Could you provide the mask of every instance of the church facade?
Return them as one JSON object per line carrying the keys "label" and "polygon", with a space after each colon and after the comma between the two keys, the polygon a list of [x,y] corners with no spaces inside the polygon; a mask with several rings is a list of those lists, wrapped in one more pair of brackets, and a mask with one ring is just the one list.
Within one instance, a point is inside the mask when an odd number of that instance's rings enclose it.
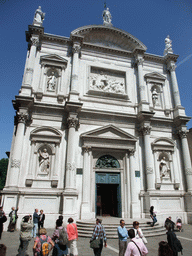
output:
{"label": "church facade", "polygon": [[16,112],[14,130],[6,183],[3,193],[4,209],[7,213],[13,205],[19,208],[19,216],[34,212],[35,208],[44,210],[46,217],[46,227],[52,227],[53,222],[61,213],[66,220],[69,216],[78,219],[92,219],[99,215],[127,218],[142,218],[149,217],[149,208],[153,205],[160,221],[171,215],[175,221],[176,216],[181,216],[184,222],[192,222],[191,216],[192,210],[191,200],[192,184],[192,171],[188,144],[186,123],[190,120],[181,104],[175,69],[178,56],[173,53],[170,37],[165,38],[165,49],[163,57],[146,53],[146,46],[136,38],[127,32],[112,26],[109,9],[105,10],[103,14],[104,25],[90,25],[78,28],[71,32],[70,38],[45,33],[43,25],[44,14],[39,7],[36,11],[33,24],[28,26],[26,37],[28,44],[28,49],[22,84],[20,90],[13,103]]}

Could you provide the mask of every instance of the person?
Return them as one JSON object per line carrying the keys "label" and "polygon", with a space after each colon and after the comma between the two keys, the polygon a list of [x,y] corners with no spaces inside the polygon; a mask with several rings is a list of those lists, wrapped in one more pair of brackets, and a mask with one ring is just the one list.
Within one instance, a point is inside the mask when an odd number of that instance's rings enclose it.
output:
{"label": "person", "polygon": [[102,221],[100,219],[96,219],[96,224],[94,228],[93,233],[91,240],[91,241],[95,239],[100,239],[100,241],[99,248],[95,248],[94,251],[94,255],[97,256],[101,256],[101,254],[103,247],[103,240],[104,242],[104,246],[107,247],[107,240],[105,230],[103,226],[101,225]]}
{"label": "person", "polygon": [[33,223],[34,227],[33,225],[32,236],[35,238],[37,235],[38,226],[39,218],[40,218],[38,214],[38,209],[35,209],[35,211],[33,215]]}
{"label": "person", "polygon": [[45,213],[44,215],[43,210],[40,210],[39,218],[38,223],[38,230],[41,230],[39,229],[44,227]]}
{"label": "person", "polygon": [[127,246],[127,242],[128,234],[127,229],[125,227],[125,222],[122,218],[120,221],[120,225],[117,230],[119,241],[119,256],[124,256]]}
{"label": "person", "polygon": [[13,232],[15,231],[16,223],[18,216],[17,214],[18,208],[15,210],[15,207],[10,208],[13,210],[9,213],[10,221],[8,226],[8,230],[6,231]]}
{"label": "person", "polygon": [[153,223],[151,224],[152,228],[157,221],[156,215],[154,211],[154,206],[151,206],[150,209],[150,216],[153,221]]}
{"label": "person", "polygon": [[168,256],[173,256],[173,252],[169,245],[166,241],[162,241],[159,243],[158,256],[165,256],[170,255]]}
{"label": "person", "polygon": [[55,243],[55,245],[53,249],[53,252],[52,256],[61,256],[68,255],[68,249],[67,244],[63,245],[61,244],[59,239],[61,234],[63,233],[60,233],[64,231],[66,234],[66,239],[67,237],[67,229],[63,227],[62,226],[62,220],[57,219],[56,224],[56,228],[51,238],[52,238],[52,239]]}
{"label": "person", "polygon": [[3,208],[4,207],[0,206],[0,240],[1,240],[3,229],[3,223],[7,221],[7,218],[4,211],[3,212]]}
{"label": "person", "polygon": [[70,250],[70,254],[74,255],[75,256],[79,255],[78,254],[77,246],[78,234],[77,227],[75,223],[73,223],[73,218],[69,218],[68,221],[69,224],[67,226],[67,231],[69,243]]}
{"label": "person", "polygon": [[174,232],[173,232],[171,223],[170,222],[166,224],[167,234],[166,232],[167,236],[167,240],[169,245],[173,252],[173,256],[178,256],[178,252],[180,252],[181,251],[182,253],[182,249],[183,249],[181,244],[179,240],[177,238]]}
{"label": "person", "polygon": [[165,228],[168,222],[169,223],[171,224],[171,230],[174,231],[175,223],[171,220],[171,216],[169,216],[165,221]]}
{"label": "person", "polygon": [[54,247],[54,243],[50,237],[45,234],[47,234],[47,230],[45,228],[41,228],[40,231],[40,237],[36,237],[36,239],[35,239],[33,248],[34,256],[41,256],[42,254],[41,255],[41,251],[44,247],[43,244],[50,244],[51,246],[51,248],[47,250],[50,252],[53,248]]}
{"label": "person", "polygon": [[177,229],[180,233],[182,230],[182,221],[181,217],[177,217],[176,224]]}
{"label": "person", "polygon": [[21,223],[20,238],[20,244],[18,249],[18,253],[17,256],[23,256],[27,255],[27,251],[29,243],[32,237],[32,230],[33,228],[32,217],[31,215],[27,215],[25,216],[24,216]]}
{"label": "person", "polygon": [[135,232],[135,238],[141,238],[145,245],[147,243],[147,239],[145,238],[141,229],[140,227],[139,229],[139,222],[138,221],[134,221],[133,224],[133,228]]}
{"label": "person", "polygon": [[134,229],[130,229],[129,231],[128,229],[128,235],[130,238],[132,240],[128,243],[126,251],[124,256],[144,256],[148,254],[148,251],[141,238],[135,238],[135,233]]}
{"label": "person", "polygon": [[0,244],[0,256],[6,256],[6,252],[7,248],[4,244]]}

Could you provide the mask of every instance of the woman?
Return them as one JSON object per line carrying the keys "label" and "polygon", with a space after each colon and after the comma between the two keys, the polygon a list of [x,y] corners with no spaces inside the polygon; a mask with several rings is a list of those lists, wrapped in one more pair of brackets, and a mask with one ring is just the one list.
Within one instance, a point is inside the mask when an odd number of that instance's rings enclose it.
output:
{"label": "woman", "polygon": [[153,227],[156,222],[157,222],[156,215],[154,211],[154,206],[151,206],[150,209],[150,217],[152,218],[153,222],[151,226]]}
{"label": "woman", "polygon": [[147,240],[144,236],[142,232],[141,228],[139,228],[139,222],[138,221],[134,221],[133,224],[133,226],[135,234],[135,238],[138,238],[136,239],[141,238],[146,245],[147,241]]}
{"label": "woman", "polygon": [[68,241],[69,239],[70,254],[71,254],[75,256],[79,255],[78,254],[77,246],[78,234],[77,227],[75,223],[72,222],[75,221],[71,218],[69,218],[68,221],[69,224],[67,225]]}
{"label": "woman", "polygon": [[44,215],[43,210],[40,210],[39,218],[38,223],[38,230],[39,232],[40,228],[43,228],[44,227],[45,213]]}
{"label": "woman", "polygon": [[170,255],[168,256],[173,256],[173,252],[169,245],[166,241],[162,241],[159,243],[158,256],[165,256]]}
{"label": "woman", "polygon": [[40,231],[40,237],[36,237],[36,239],[35,239],[33,248],[34,256],[39,256],[41,255],[41,251],[43,243],[46,243],[51,244],[51,249],[50,247],[49,252],[53,249],[54,245],[54,243],[49,236],[45,235],[47,234],[47,232],[45,228],[41,228]]}
{"label": "woman", "polygon": [[15,207],[10,208],[13,210],[9,213],[10,220],[8,228],[8,230],[6,231],[13,232],[15,231],[16,222],[18,217],[17,213],[18,209],[18,207],[15,211]]}
{"label": "woman", "polygon": [[[67,229],[63,227],[62,226],[62,221],[58,219],[56,222],[56,228],[51,238],[55,242],[55,246],[53,250],[53,254],[51,255],[56,256],[61,256],[68,255],[67,238]],[[60,240],[59,239],[61,235],[63,239],[62,233],[63,235],[63,228],[66,235],[66,243],[65,245],[59,244]]]}

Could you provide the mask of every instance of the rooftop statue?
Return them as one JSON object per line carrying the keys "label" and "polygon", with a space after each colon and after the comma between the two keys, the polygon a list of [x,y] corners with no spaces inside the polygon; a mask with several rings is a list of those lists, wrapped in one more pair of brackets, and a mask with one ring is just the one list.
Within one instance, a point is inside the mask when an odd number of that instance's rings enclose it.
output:
{"label": "rooftop statue", "polygon": [[169,36],[169,34],[165,39],[165,46],[164,55],[168,54],[169,53],[173,53],[172,46],[172,41]]}
{"label": "rooftop statue", "polygon": [[40,5],[37,10],[36,9],[33,21],[33,25],[38,26],[42,26],[43,25],[43,21],[45,16],[45,13],[42,12],[41,7]]}
{"label": "rooftop statue", "polygon": [[103,25],[110,26],[112,26],[111,20],[112,22],[112,16],[109,10],[109,8],[107,8],[107,9],[103,11]]}

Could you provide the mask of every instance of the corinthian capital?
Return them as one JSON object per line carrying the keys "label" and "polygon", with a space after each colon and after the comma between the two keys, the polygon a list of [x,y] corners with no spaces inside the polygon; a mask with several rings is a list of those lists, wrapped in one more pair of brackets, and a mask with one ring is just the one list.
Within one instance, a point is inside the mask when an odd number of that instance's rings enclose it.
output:
{"label": "corinthian capital", "polygon": [[80,44],[76,43],[75,42],[72,48],[73,55],[75,53],[80,53],[81,48]]}
{"label": "corinthian capital", "polygon": [[79,127],[79,122],[78,118],[69,117],[67,120],[67,124],[69,129],[72,127],[76,129]]}
{"label": "corinthian capital", "polygon": [[173,62],[169,63],[167,68],[170,72],[175,71],[176,67],[175,63],[171,63]]}
{"label": "corinthian capital", "polygon": [[135,151],[136,150],[132,149],[130,150],[129,151],[129,156],[134,156],[135,152]]}
{"label": "corinthian capital", "polygon": [[136,59],[136,63],[138,66],[140,65],[144,66],[143,65],[144,60],[143,57],[138,57],[137,55]]}
{"label": "corinthian capital", "polygon": [[179,131],[177,132],[179,136],[181,139],[186,138],[187,138],[187,136],[188,130],[184,130],[180,129],[181,130],[177,130]]}
{"label": "corinthian capital", "polygon": [[31,41],[32,45],[36,46],[36,48],[39,44],[39,37],[34,35],[31,37]]}
{"label": "corinthian capital", "polygon": [[26,113],[22,113],[18,112],[16,116],[16,119],[17,123],[22,123],[26,124],[26,123],[29,119],[29,115]]}
{"label": "corinthian capital", "polygon": [[150,135],[152,127],[150,126],[145,125],[143,126],[138,130],[145,136],[146,135]]}

